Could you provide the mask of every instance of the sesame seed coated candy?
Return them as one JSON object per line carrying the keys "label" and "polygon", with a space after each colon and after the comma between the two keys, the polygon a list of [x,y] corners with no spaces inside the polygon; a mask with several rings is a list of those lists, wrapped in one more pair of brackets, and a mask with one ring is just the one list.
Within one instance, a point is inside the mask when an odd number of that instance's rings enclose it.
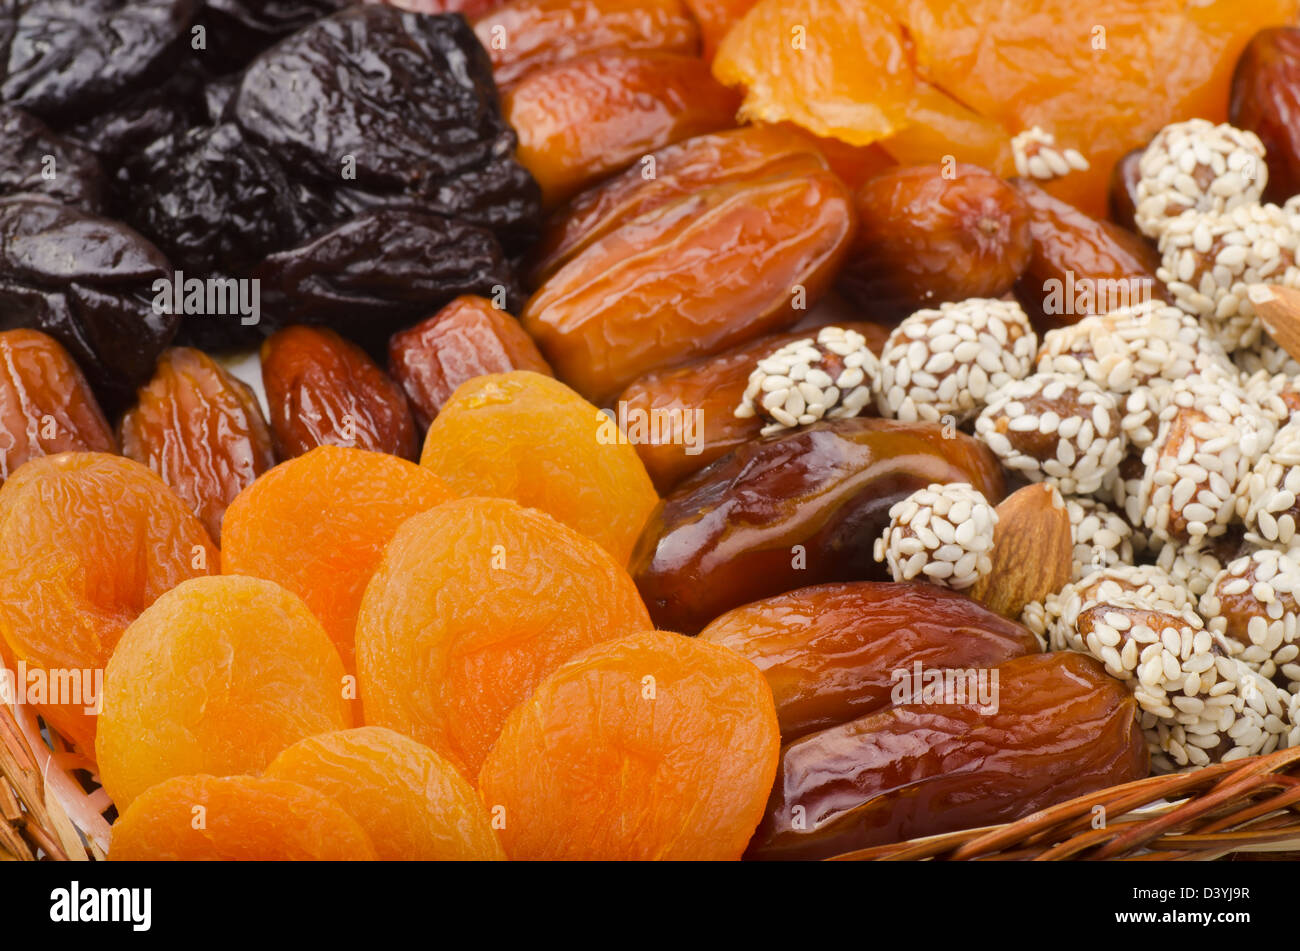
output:
{"label": "sesame seed coated candy", "polygon": [[918,578],[957,590],[969,588],[992,569],[991,555],[997,512],[981,493],[968,483],[930,484],[891,506],[889,524],[874,545],[875,561],[886,563],[895,582]]}

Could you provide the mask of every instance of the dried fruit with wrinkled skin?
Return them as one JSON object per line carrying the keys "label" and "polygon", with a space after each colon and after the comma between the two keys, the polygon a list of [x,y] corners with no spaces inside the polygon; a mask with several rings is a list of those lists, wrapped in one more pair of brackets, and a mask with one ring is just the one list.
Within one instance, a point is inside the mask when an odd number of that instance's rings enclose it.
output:
{"label": "dried fruit with wrinkled skin", "polygon": [[[749,441],[758,438],[765,421],[758,417],[737,418],[734,411],[740,405],[756,362],[793,341],[816,338],[816,331],[793,330],[763,338],[675,369],[651,373],[635,381],[621,393],[614,405],[625,406],[630,431],[634,425],[641,426],[634,444],[659,492],[668,492],[688,476]],[[864,334],[873,352],[880,354],[890,330],[876,323],[838,321],[833,325]],[[862,415],[875,415],[874,403],[865,408]]]}
{"label": "dried fruit with wrinkled skin", "polygon": [[1017,180],[1012,183],[1029,209],[1029,227],[1032,238],[1032,254],[1013,291],[1038,333],[1073,324],[1087,316],[1129,306],[1163,296],[1162,286],[1155,276],[1161,257],[1148,242],[1115,224],[1093,218],[1063,202],[1027,180]]}
{"label": "dried fruit with wrinkled skin", "polygon": [[792,325],[826,290],[849,244],[856,223],[850,194],[831,172],[733,182],[703,189],[643,216],[594,243],[556,272],[529,301],[520,318],[560,377],[593,402],[606,400],[643,374],[713,354]]}
{"label": "dried fruit with wrinkled skin", "polygon": [[1269,182],[1265,191],[1265,200],[1280,203],[1300,191],[1300,27],[1286,26],[1261,31],[1253,37],[1238,60],[1232,83],[1229,118],[1233,126],[1253,132],[1259,136],[1265,147]]}
{"label": "dried fruit with wrinkled skin", "polygon": [[636,218],[693,193],[697,188],[781,173],[794,174],[813,172],[826,166],[810,136],[794,130],[768,126],[749,126],[694,138],[658,150],[621,173],[580,194],[548,220],[534,253],[529,278],[533,286],[541,285],[553,273],[592,244]]}
{"label": "dried fruit with wrinkled skin", "polygon": [[913,87],[907,108],[908,124],[880,142],[879,146],[902,166],[949,162],[954,154],[966,162],[989,170],[1001,176],[1013,175],[1015,168],[1010,135],[1000,123],[981,115],[935,86],[918,79]]}
{"label": "dried fruit with wrinkled skin", "polygon": [[1038,652],[1037,642],[1029,630],[996,614],[965,595],[926,583],[858,582],[807,587],[739,607],[714,620],[700,634],[700,639],[729,647],[759,666],[771,686],[784,742],[861,717],[889,705],[897,679],[893,673],[919,662],[926,668],[975,668],[996,666],[1015,657]]}
{"label": "dried fruit with wrinkled skin", "polygon": [[659,500],[635,448],[623,439],[614,421],[557,380],[526,371],[479,376],[461,385],[428,430],[420,462],[459,494],[506,498],[546,513],[601,545],[621,565],[625,565],[647,517]]}
{"label": "dried fruit with wrinkled skin", "polygon": [[111,800],[122,810],[147,789],[171,777],[199,774],[224,775],[259,773],[286,747],[309,736],[352,727],[352,718],[344,692],[344,668],[325,631],[298,597],[270,581],[240,576],[216,576],[185,581],[157,599],[124,632],[105,671],[103,705],[95,745],[101,780]]}
{"label": "dried fruit with wrinkled skin", "polygon": [[504,116],[519,137],[518,161],[532,174],[542,189],[543,207],[552,209],[588,185],[623,169],[642,156],[678,141],[733,126],[739,97],[714,81],[705,62],[694,57],[655,52],[596,53],[539,69],[510,90],[503,99]]}
{"label": "dried fruit with wrinkled skin", "polygon": [[83,374],[65,350],[53,338],[34,330],[0,331],[0,484],[28,459],[70,451],[115,452],[117,447],[111,430]]}
{"label": "dried fruit with wrinkled skin", "polygon": [[531,339],[515,319],[483,298],[465,294],[426,320],[392,336],[388,349],[389,372],[402,387],[410,401],[418,426],[425,429],[451,397],[459,385],[475,377],[514,370],[526,370],[550,376],[550,368]]}
{"label": "dried fruit with wrinkled skin", "polygon": [[703,55],[706,60],[712,60],[720,43],[730,29],[754,4],[757,0],[685,0],[686,5],[690,10],[698,24],[703,41]]}
{"label": "dried fruit with wrinkled skin", "polygon": [[[130,460],[102,453],[74,452],[34,459],[21,466],[0,488],[0,633],[14,659],[44,670],[102,670],[127,627],[160,596],[179,583],[218,570],[220,554],[188,507],[149,469]],[[97,719],[85,711],[99,700],[82,692],[82,701],[39,706],[41,714],[84,753],[92,756]]]}
{"label": "dried fruit with wrinkled skin", "polygon": [[1145,148],[1137,148],[1124,155],[1115,165],[1111,179],[1108,203],[1108,208],[1111,220],[1133,234],[1141,234],[1136,221],[1137,185],[1141,177],[1140,164]]}
{"label": "dried fruit with wrinkled skin", "polygon": [[323,444],[391,453],[407,460],[414,457],[417,446],[413,419],[403,391],[359,347],[325,327],[292,326],[279,331],[263,343],[261,350],[262,377],[270,413],[269,419],[277,454],[282,460],[295,457]]}
{"label": "dried fruit with wrinkled skin", "polygon": [[90,213],[101,213],[104,202],[104,174],[95,155],[75,142],[56,133],[35,117],[12,105],[0,105],[0,195],[22,193],[43,195],[54,201],[73,206]]}
{"label": "dried fruit with wrinkled skin", "polygon": [[119,425],[123,454],[150,467],[193,509],[213,539],[220,539],[222,518],[230,502],[262,473],[276,463],[269,430],[253,391],[200,351],[189,348],[173,348],[163,354],[150,384],[140,390],[137,404],[124,415]]}
{"label": "dried fruit with wrinkled skin", "polygon": [[385,454],[324,445],[272,469],[241,493],[228,508],[221,535],[223,573],[249,575],[275,582],[302,598],[328,633],[349,673],[355,673],[354,631],[362,595],[390,539],[405,520],[454,497],[452,491],[428,470]]}
{"label": "dried fruit with wrinkled skin", "polygon": [[[298,783],[264,777],[194,775],[173,777],[145,791],[114,823],[109,859],[113,861],[368,861],[378,858],[370,839],[355,819],[337,802],[318,791]],[[197,809],[201,809],[203,823],[196,828]]]}
{"label": "dried fruit with wrinkled skin", "polygon": [[996,692],[991,671],[986,674],[983,694],[969,673],[948,692],[928,681],[909,685],[914,699],[928,686],[932,701],[896,704],[850,722],[806,736],[786,746],[766,814],[745,856],[753,859],[823,858],[883,843],[1006,822],[1078,795],[1146,777],[1148,757],[1133,696],[1092,658],[1070,651],[1013,658],[997,667]]}
{"label": "dried fruit with wrinkled skin", "polygon": [[299,783],[331,797],[362,825],[375,847],[379,859],[387,861],[456,861],[505,859],[505,855],[484,805],[471,785],[450,764],[428,748],[401,734],[380,727],[364,727],[307,738],[285,749],[267,768],[263,776]]}
{"label": "dried fruit with wrinkled skin", "polygon": [[396,533],[365,592],[357,622],[357,658],[366,723],[395,729],[431,747],[469,777],[475,776],[511,710],[524,701],[547,675],[584,647],[650,627],[649,618],[626,571],[596,544],[542,513],[503,499],[470,498],[448,502],[409,519]]}
{"label": "dried fruit with wrinkled skin", "polygon": [[727,649],[663,631],[646,631],[615,639],[580,653],[554,672],[510,716],[478,777],[484,803],[504,807],[503,843],[511,859],[664,860],[737,860],[762,813],[779,752],[779,736],[770,688],[755,666]]}
{"label": "dried fruit with wrinkled skin", "polygon": [[864,184],[855,197],[860,227],[838,283],[846,296],[884,318],[901,319],[916,310],[971,298],[996,298],[1009,291],[1030,260],[1031,242],[1028,207],[1012,188],[996,176],[976,166],[960,164],[946,175],[944,165],[906,166],[887,170]]}
{"label": "dried fruit with wrinkled skin", "polygon": [[890,506],[931,483],[969,482],[993,504],[1003,497],[1002,470],[987,447],[968,436],[934,424],[899,423],[891,420],[855,418],[817,423],[785,436],[747,443],[680,485],[651,515],[629,566],[657,626],[693,634],[731,608],[803,586],[834,581],[887,580],[886,572],[872,557],[873,545],[887,523]]}
{"label": "dried fruit with wrinkled skin", "polygon": [[155,312],[153,304],[155,280],[172,278],[167,258],[137,233],[118,222],[47,201],[17,198],[0,201],[0,330],[28,328],[44,331],[61,343],[78,362],[105,408],[111,412],[149,378],[155,361],[175,333],[179,317]]}
{"label": "dried fruit with wrinkled skin", "polygon": [[475,22],[474,31],[491,58],[496,85],[504,91],[538,68],[596,52],[646,50],[695,55],[699,47],[699,30],[681,0],[511,0]]}

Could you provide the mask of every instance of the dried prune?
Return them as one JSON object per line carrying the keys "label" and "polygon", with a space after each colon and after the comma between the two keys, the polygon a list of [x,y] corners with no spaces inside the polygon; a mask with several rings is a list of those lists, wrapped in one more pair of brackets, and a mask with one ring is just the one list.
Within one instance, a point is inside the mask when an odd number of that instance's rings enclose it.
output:
{"label": "dried prune", "polygon": [[1134,305],[1158,295],[1161,285],[1155,276],[1161,258],[1154,248],[1140,237],[1111,222],[1094,219],[1027,180],[1017,179],[1012,182],[1028,209],[1033,250],[1025,270],[1016,283],[1013,292],[1039,333],[1074,323],[1093,313],[1106,313],[1118,307]]}
{"label": "dried prune", "polygon": [[0,100],[12,102],[46,119],[86,115],[147,82],[160,67],[199,9],[200,0],[11,0],[0,8]]}
{"label": "dried prune", "polygon": [[536,70],[513,88],[503,99],[504,114],[519,136],[518,158],[541,185],[544,207],[553,208],[594,181],[626,167],[641,156],[672,143],[734,125],[739,96],[714,81],[707,64],[695,57],[659,52],[626,53],[596,53]]}
{"label": "dried prune", "polygon": [[996,298],[1009,291],[1029,262],[1031,249],[1028,208],[1015,190],[997,176],[977,166],[958,164],[950,175],[942,165],[908,166],[887,170],[866,182],[856,195],[860,226],[839,283],[847,296],[883,319],[900,319],[918,309],[970,298]]}
{"label": "dried prune", "polygon": [[800,587],[829,581],[884,580],[888,577],[872,556],[872,546],[887,523],[890,506],[929,483],[968,482],[994,503],[1003,497],[1002,471],[989,449],[970,437],[935,424],[907,424],[890,420],[854,418],[821,422],[792,433],[747,443],[680,485],[650,516],[629,566],[657,627],[693,634],[730,608]]}
{"label": "dried prune", "polygon": [[450,213],[497,231],[504,242],[522,241],[536,232],[538,211],[537,187],[511,156],[517,140],[501,116],[488,57],[466,22],[459,16],[422,16],[383,6],[355,6],[307,25],[251,62],[228,109],[236,122],[297,174],[349,190],[353,209],[396,195],[421,199],[427,210]]}
{"label": "dried prune", "polygon": [[597,405],[645,373],[711,354],[792,325],[827,287],[852,237],[855,222],[850,193],[833,174],[825,171],[726,183],[701,190],[640,217],[586,248],[554,274],[529,301],[521,318],[558,374]]}
{"label": "dried prune", "polygon": [[418,447],[410,410],[402,390],[358,347],[327,328],[295,326],[279,331],[265,341],[261,349],[262,377],[270,413],[270,423],[277,454],[281,459],[293,458],[323,444],[386,452],[410,460]]}
{"label": "dried prune", "polygon": [[75,358],[110,413],[150,376],[156,359],[175,334],[178,317],[155,311],[153,283],[172,276],[166,256],[136,232],[117,222],[48,201],[16,198],[0,202],[0,330],[23,327],[41,330],[58,340]]}
{"label": "dried prune", "polygon": [[1300,192],[1300,27],[1278,27],[1261,31],[1249,42],[1238,61],[1232,82],[1229,115],[1232,125],[1255,132],[1265,146],[1268,183],[1264,198],[1279,203]]}
{"label": "dried prune", "polygon": [[773,690],[783,743],[857,718],[890,705],[897,670],[911,670],[916,662],[927,668],[986,668],[1039,650],[1035,637],[1027,628],[1005,619],[965,595],[928,583],[861,582],[812,586],[740,607],[714,620],[699,637],[734,649],[761,669]]}
{"label": "dried prune", "polygon": [[55,133],[37,118],[12,105],[0,105],[0,196],[20,193],[37,194],[91,213],[100,213],[103,208],[105,182],[103,172],[95,155],[73,142]]}
{"label": "dried prune", "polygon": [[514,302],[515,285],[511,269],[491,232],[457,219],[400,210],[384,210],[361,214],[302,245],[270,255],[254,272],[261,283],[264,304],[283,320],[329,324],[359,339],[382,347],[391,333],[466,293],[494,297],[504,291],[508,303]]}
{"label": "dried prune", "polygon": [[824,858],[877,844],[1009,821],[1074,796],[1145,777],[1150,761],[1138,722],[1137,705],[1127,687],[1107,675],[1099,663],[1081,653],[1059,652],[1018,657],[990,670],[922,671],[922,683],[907,683],[911,703],[896,704],[853,721],[803,737],[785,746],[768,810],[745,855],[752,859]]}
{"label": "dried prune", "polygon": [[307,25],[322,17],[335,12],[347,5],[347,0],[206,0],[206,7],[216,10],[250,28],[269,37],[283,36]]}

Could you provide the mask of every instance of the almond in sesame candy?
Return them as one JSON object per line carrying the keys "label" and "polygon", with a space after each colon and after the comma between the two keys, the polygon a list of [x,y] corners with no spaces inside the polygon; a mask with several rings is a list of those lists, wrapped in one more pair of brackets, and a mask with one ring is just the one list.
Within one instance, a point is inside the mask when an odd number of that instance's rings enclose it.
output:
{"label": "almond in sesame candy", "polygon": [[891,506],[889,524],[875,544],[874,555],[876,562],[886,562],[894,581],[924,580],[957,590],[966,590],[992,569],[991,555],[998,516],[994,508],[980,492],[967,483],[930,484]]}
{"label": "almond in sesame candy", "polygon": [[1118,466],[1107,478],[1097,496],[1104,504],[1110,504],[1114,510],[1124,518],[1131,530],[1131,542],[1135,559],[1148,554],[1154,549],[1160,549],[1160,543],[1153,543],[1143,523],[1143,511],[1140,507],[1140,492],[1142,480],[1146,470],[1142,460],[1142,451],[1137,449],[1130,443],[1128,451]]}
{"label": "almond in sesame candy", "polygon": [[943,422],[947,415],[964,424],[982,410],[990,393],[1006,382],[1030,375],[1037,348],[1037,339],[1018,303],[1000,300],[972,299],[915,312],[901,322],[890,335],[881,356],[878,407],[882,416],[907,421]]}
{"label": "almond in sesame candy", "polygon": [[1012,137],[1011,146],[1017,175],[1043,181],[1048,181],[1063,177],[1073,171],[1087,171],[1090,166],[1086,158],[1075,149],[1058,149],[1055,137],[1037,125]]}
{"label": "almond in sesame candy", "polygon": [[1008,468],[1033,481],[1050,481],[1064,494],[1087,494],[1100,489],[1106,477],[1124,457],[1125,443],[1115,398],[1092,382],[1077,377],[1053,373],[1040,373],[1023,380],[1011,381],[991,395],[989,404],[975,422],[976,435],[985,442]]}
{"label": "almond in sesame candy", "polygon": [[1139,160],[1135,219],[1140,230],[1149,237],[1158,238],[1171,220],[1188,211],[1221,213],[1239,205],[1259,202],[1267,183],[1267,169],[1263,144],[1254,133],[1225,124],[1215,125],[1204,119],[1192,119],[1166,126],[1153,139]]}
{"label": "almond in sesame candy", "polygon": [[1300,422],[1289,422],[1281,428],[1249,474],[1238,502],[1238,512],[1244,515],[1246,526],[1267,543],[1288,548],[1299,543],[1297,528],[1300,523]]}
{"label": "almond in sesame candy", "polygon": [[1132,529],[1126,520],[1100,501],[1087,497],[1074,497],[1066,500],[1066,509],[1070,519],[1073,544],[1072,580],[1079,580],[1096,569],[1133,564]]}
{"label": "almond in sesame candy", "polygon": [[1208,590],[1214,579],[1227,563],[1255,549],[1244,538],[1244,526],[1232,524],[1225,534],[1212,538],[1205,538],[1194,544],[1171,542],[1164,544],[1157,554],[1155,563],[1192,594],[1198,597]]}
{"label": "almond in sesame candy", "polygon": [[1297,622],[1300,611],[1297,601],[1300,590],[1300,557],[1277,550],[1263,549],[1229,563],[1214,579],[1200,600],[1199,609],[1210,630],[1221,635],[1233,645],[1235,654],[1259,674],[1293,693],[1300,691],[1300,627]]}

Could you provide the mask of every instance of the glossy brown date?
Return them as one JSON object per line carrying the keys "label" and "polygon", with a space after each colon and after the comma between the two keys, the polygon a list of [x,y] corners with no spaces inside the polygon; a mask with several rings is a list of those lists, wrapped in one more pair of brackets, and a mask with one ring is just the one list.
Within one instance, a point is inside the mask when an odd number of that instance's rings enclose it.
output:
{"label": "glossy brown date", "polygon": [[[808,735],[784,747],[769,807],[745,855],[752,859],[820,859],[884,843],[1010,821],[1059,802],[1103,788],[1143,778],[1149,769],[1148,755],[1132,694],[1090,657],[1072,652],[1028,655],[1005,662],[987,673],[974,702],[897,704],[839,726]],[[933,694],[932,699],[954,699],[952,695]]]}
{"label": "glossy brown date", "polygon": [[855,418],[818,423],[787,435],[749,442],[686,481],[651,513],[629,567],[657,627],[692,635],[733,607],[802,587],[832,581],[887,580],[887,573],[872,557],[873,543],[886,525],[891,505],[929,483],[969,482],[996,503],[1003,495],[1002,469],[986,446],[964,434],[931,424],[908,424],[890,420]]}
{"label": "glossy brown date", "polygon": [[1032,632],[996,614],[965,595],[927,583],[859,582],[811,586],[737,608],[716,619],[702,631],[699,638],[725,645],[750,660],[764,672],[774,695],[783,743],[852,720],[889,705],[896,680],[894,672],[919,662],[926,668],[994,667],[1015,657],[1039,652]]}
{"label": "glossy brown date", "polygon": [[1264,198],[1280,204],[1300,190],[1300,27],[1279,27],[1261,31],[1249,43],[1238,60],[1231,87],[1229,117],[1232,125],[1257,133],[1265,147],[1268,182]]}

